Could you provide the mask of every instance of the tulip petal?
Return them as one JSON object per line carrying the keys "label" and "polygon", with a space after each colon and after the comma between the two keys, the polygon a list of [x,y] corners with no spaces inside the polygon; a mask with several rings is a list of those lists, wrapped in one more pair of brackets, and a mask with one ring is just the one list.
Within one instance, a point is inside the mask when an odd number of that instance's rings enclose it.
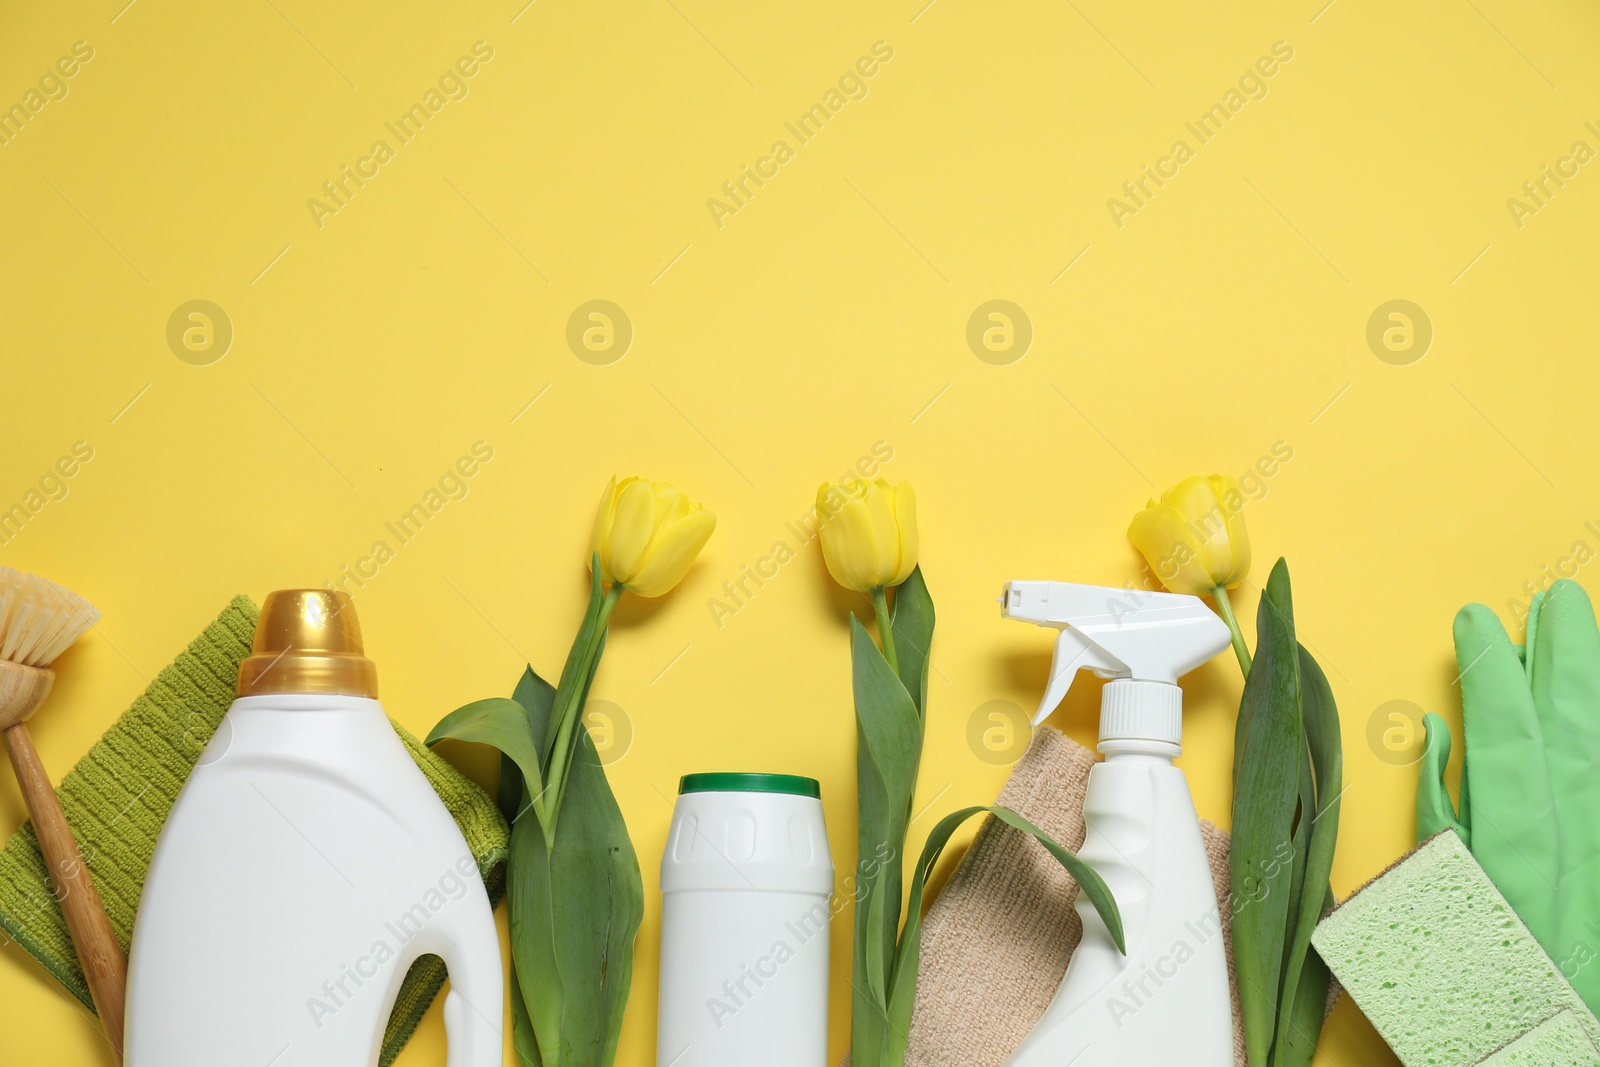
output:
{"label": "tulip petal", "polygon": [[656,499],[653,485],[646,479],[630,478],[623,481],[619,487],[614,520],[603,553],[603,560],[614,581],[630,584],[635,576],[656,529]]}
{"label": "tulip petal", "polygon": [[849,588],[854,588],[841,565],[839,557],[842,551],[842,528],[833,528],[832,521],[838,510],[842,509],[847,498],[829,482],[819,484],[814,511],[818,526],[818,538],[821,544],[826,568],[837,584]]}
{"label": "tulip petal", "polygon": [[630,590],[643,597],[657,597],[669,591],[680,583],[709,539],[715,527],[715,514],[702,509],[695,509],[663,526],[651,543],[645,559],[630,582],[625,583]]}
{"label": "tulip petal", "polygon": [[1165,504],[1157,504],[1136,514],[1130,525],[1127,536],[1130,541],[1144,556],[1162,584],[1173,592],[1198,594],[1210,590],[1208,577],[1198,562],[1198,548],[1190,537],[1182,516],[1175,508]]}
{"label": "tulip petal", "polygon": [[915,516],[915,494],[906,482],[895,488],[882,478],[869,483],[853,479],[837,484],[822,483],[817,492],[817,513],[824,559],[830,573],[841,586],[865,593],[877,588],[901,584],[916,567],[919,542]]}
{"label": "tulip petal", "polygon": [[1211,475],[1205,479],[1208,499],[1203,511],[1190,517],[1191,526],[1195,528],[1203,544],[1202,555],[1211,584],[1226,586],[1237,582],[1248,568],[1249,553],[1247,536],[1243,534],[1243,521],[1239,513],[1244,500],[1233,477],[1222,475]]}
{"label": "tulip petal", "polygon": [[893,490],[892,506],[895,524],[898,530],[898,560],[896,568],[888,584],[898,586],[906,580],[917,565],[919,549],[919,533],[915,510],[915,493],[909,482],[903,482]]}
{"label": "tulip petal", "polygon": [[1196,557],[1196,579],[1215,586],[1217,574],[1229,570],[1231,559],[1227,539],[1227,513],[1212,479],[1195,476],[1185,479],[1163,496],[1163,502],[1175,509],[1185,524],[1186,540]]}
{"label": "tulip petal", "polygon": [[889,585],[899,565],[899,531],[896,524],[893,506],[893,489],[886,480],[880,479],[866,486],[861,499],[866,508],[872,524],[872,536],[870,544],[871,570],[875,585]]}
{"label": "tulip petal", "polygon": [[873,544],[876,528],[872,514],[863,498],[841,488],[837,494],[829,493],[827,502],[838,509],[822,516],[821,537],[825,560],[830,573],[841,586],[866,593],[881,583],[876,566],[876,554]]}
{"label": "tulip petal", "polygon": [[617,479],[613,475],[602,494],[591,534],[590,545],[590,559],[591,567],[596,554],[601,555],[602,578],[608,581],[615,581],[614,576],[607,571],[603,551],[614,522],[617,496]]}
{"label": "tulip petal", "polygon": [[1178,483],[1136,515],[1128,530],[1129,539],[1144,555],[1165,586],[1176,592],[1204,594],[1216,587],[1236,585],[1248,572],[1250,553],[1248,537],[1241,513],[1243,498],[1234,479],[1220,474],[1207,477],[1191,476]]}
{"label": "tulip petal", "polygon": [[658,529],[668,523],[684,517],[696,510],[696,506],[680,491],[668,483],[652,483],[657,515]]}
{"label": "tulip petal", "polygon": [[1231,587],[1244,579],[1248,572],[1251,558],[1250,544],[1242,513],[1244,499],[1234,478],[1226,476],[1214,476],[1215,486],[1226,517],[1226,540],[1228,544],[1228,563],[1224,566],[1220,566],[1212,573],[1216,584]]}

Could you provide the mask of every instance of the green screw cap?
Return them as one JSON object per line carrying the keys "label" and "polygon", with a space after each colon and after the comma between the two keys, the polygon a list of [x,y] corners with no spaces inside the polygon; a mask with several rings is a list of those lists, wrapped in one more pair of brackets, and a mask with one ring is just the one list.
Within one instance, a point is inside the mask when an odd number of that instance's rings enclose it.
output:
{"label": "green screw cap", "polygon": [[739,772],[713,772],[684,775],[680,780],[679,793],[716,792],[753,792],[790,794],[820,799],[820,784],[815,778],[784,774]]}

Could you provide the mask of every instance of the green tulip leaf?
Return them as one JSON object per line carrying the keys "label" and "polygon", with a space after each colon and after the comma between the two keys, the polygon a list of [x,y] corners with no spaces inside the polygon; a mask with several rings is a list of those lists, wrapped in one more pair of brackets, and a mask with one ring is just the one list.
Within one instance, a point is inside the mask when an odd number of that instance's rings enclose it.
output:
{"label": "green tulip leaf", "polygon": [[542,1067],[543,1062],[523,995],[513,959],[509,969],[509,978],[513,1049],[523,1067]]}
{"label": "green tulip leaf", "polygon": [[1236,774],[1229,878],[1237,910],[1233,923],[1234,952],[1247,1049],[1251,1067],[1267,1067],[1275,1033],[1295,865],[1294,831],[1305,745],[1298,646],[1295,639],[1290,583],[1286,564],[1280,559],[1272,571],[1257,614],[1258,639],[1254,662],[1241,699],[1236,747]]}
{"label": "green tulip leaf", "polygon": [[[534,672],[530,664],[525,670],[515,689],[512,698],[524,709],[536,752],[543,752],[547,726],[554,697],[554,689]],[[514,760],[503,754],[497,798],[498,804],[509,825],[527,809],[531,800],[530,795],[525,789],[523,776]]]}
{"label": "green tulip leaf", "polygon": [[1004,806],[973,806],[958,810],[944,817],[930,833],[914,873],[906,909],[907,916],[894,973],[888,1023],[892,1032],[902,1035],[908,1034],[920,960],[920,947],[922,902],[926,884],[955,830],[972,815],[986,812],[1002,823],[1033,836],[1074,878],[1106,926],[1119,950],[1126,952],[1124,931],[1119,910],[1109,888],[1097,872],[1023,816]]}
{"label": "green tulip leaf", "polygon": [[1274,1056],[1274,1067],[1304,1066],[1309,1063],[1322,1020],[1318,1015],[1309,1044],[1284,1021],[1294,1021],[1303,981],[1320,982],[1325,1002],[1328,972],[1309,945],[1312,932],[1331,903],[1330,877],[1337,837],[1343,786],[1342,746],[1340,726],[1331,688],[1323,671],[1303,645],[1298,645],[1306,745],[1314,791],[1308,803],[1302,790],[1301,824],[1296,838],[1304,841],[1304,860],[1293,900],[1294,920],[1289,929],[1288,952],[1284,973],[1285,987],[1280,998],[1279,1053]]}
{"label": "green tulip leaf", "polygon": [[520,819],[513,825],[507,869],[507,891],[511,952],[524,1004],[539,1051],[539,1063],[564,1064],[562,1030],[565,1014],[564,989],[556,952],[556,895],[552,885],[551,862],[542,828],[538,819]]}
{"label": "green tulip leaf", "polygon": [[[523,704],[513,698],[485,698],[460,707],[443,718],[428,735],[425,743],[431,746],[446,738],[491,745],[503,754],[501,783],[505,783],[505,761],[510,761],[519,776],[515,793],[520,801],[523,795],[522,782],[531,783],[535,792],[542,788],[540,746],[530,726],[530,715]],[[499,799],[503,809],[508,797],[503,789]],[[506,817],[513,821],[520,811],[514,808]]]}
{"label": "green tulip leaf", "polygon": [[[1301,899],[1305,889],[1309,839],[1312,825],[1311,813],[1315,810],[1315,782],[1308,747],[1302,738],[1299,748],[1298,796],[1295,807],[1296,817],[1293,834],[1284,940],[1281,951],[1283,960],[1278,997],[1278,1014],[1277,1036],[1282,1037],[1281,1021],[1294,999],[1304,955],[1304,945],[1296,947],[1295,936],[1299,920]],[[1275,1054],[1272,1063],[1279,1062]]]}
{"label": "green tulip leaf", "polygon": [[[608,1067],[614,1061],[632,976],[633,946],[643,913],[643,889],[637,858],[591,739],[575,711],[569,732],[574,755],[561,791],[566,800],[555,817],[560,834],[548,835],[540,819],[514,818],[507,871],[512,953],[513,1043],[523,1067]],[[430,745],[446,737],[493,745],[503,753],[499,803],[514,815],[530,808],[530,789],[540,789],[549,769],[551,718],[561,694],[529,667],[511,697],[476,701],[447,715],[427,737]],[[581,631],[575,648],[588,640],[595,650],[582,679],[576,707],[582,709],[606,640],[601,621]]]}
{"label": "green tulip leaf", "polygon": [[934,607],[919,566],[915,567],[906,581],[896,588],[892,614],[892,626],[900,678],[906,690],[911,696],[920,716],[925,717],[930,649],[935,622]]}
{"label": "green tulip leaf", "polygon": [[552,720],[548,723],[544,764],[547,795],[544,806],[548,815],[557,822],[576,746],[573,740],[605,647],[609,614],[621,594],[621,587],[614,587],[610,595],[604,591],[598,555],[591,556],[591,594],[583,619],[565,662],[551,705]]}
{"label": "green tulip leaf", "polygon": [[[1293,1003],[1287,1006],[1280,1020],[1273,1055],[1273,1067],[1308,1067],[1314,1060],[1318,1041],[1327,1011],[1327,1000],[1330,983],[1329,970],[1313,948],[1305,954],[1302,968],[1298,975]],[[1319,915],[1331,910],[1335,902],[1330,889],[1314,909]]]}
{"label": "green tulip leaf", "polygon": [[1002,806],[995,806],[989,809],[997,819],[1032,836],[1071,874],[1106,926],[1120,952],[1126,954],[1125,935],[1119,909],[1108,886],[1095,870],[1053,839],[1043,830],[1012,810]]}
{"label": "green tulip leaf", "polygon": [[852,649],[854,700],[857,720],[858,854],[853,972],[852,1048],[861,1050],[856,1061],[861,1067],[873,1067],[892,1047],[904,1045],[888,1028],[889,982],[895,957],[901,910],[903,849],[923,740],[923,721],[911,696],[861,624],[852,616],[850,626]]}
{"label": "green tulip leaf", "polygon": [[531,734],[539,748],[543,751],[556,689],[534,671],[531,665],[526,667],[514,690],[512,697],[525,711]]}
{"label": "green tulip leaf", "polygon": [[537,819],[519,819],[513,832],[508,887],[512,918],[512,950],[524,1001],[543,1062],[568,1067],[606,1067],[613,1062],[632,977],[633,945],[643,914],[643,889],[638,862],[622,817],[588,733],[580,721],[576,728],[576,750],[552,848]]}

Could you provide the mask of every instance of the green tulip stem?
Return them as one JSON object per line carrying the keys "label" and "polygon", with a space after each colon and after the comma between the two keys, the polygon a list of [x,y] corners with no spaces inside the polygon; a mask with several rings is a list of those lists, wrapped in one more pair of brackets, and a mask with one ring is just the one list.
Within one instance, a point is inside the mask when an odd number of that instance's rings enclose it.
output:
{"label": "green tulip stem", "polygon": [[1219,614],[1230,630],[1232,646],[1244,676],[1248,680],[1251,670],[1252,660],[1241,629],[1233,611],[1226,588],[1220,585],[1215,587],[1211,591],[1217,605]]}
{"label": "green tulip stem", "polygon": [[893,634],[893,627],[888,608],[886,587],[879,586],[872,589],[870,595],[875,611],[885,658],[891,669],[898,678],[899,672]]}
{"label": "green tulip stem", "polygon": [[577,681],[566,695],[564,706],[554,710],[552,721],[558,731],[547,772],[545,789],[542,796],[535,799],[536,812],[540,810],[540,801],[543,800],[541,822],[547,837],[553,840],[555,826],[566,778],[577,720],[581,717],[578,705],[586,689],[582,681],[590,676],[607,630],[609,618],[625,587],[619,582],[613,584],[600,605],[597,621],[581,654],[576,677]]}

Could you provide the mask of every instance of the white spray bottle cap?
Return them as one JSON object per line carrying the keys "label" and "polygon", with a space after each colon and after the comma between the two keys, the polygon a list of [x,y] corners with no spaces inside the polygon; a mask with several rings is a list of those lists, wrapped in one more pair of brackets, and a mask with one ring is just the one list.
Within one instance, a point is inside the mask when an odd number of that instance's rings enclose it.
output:
{"label": "white spray bottle cap", "polygon": [[1046,581],[1013,581],[1006,583],[1001,600],[1002,616],[1059,629],[1048,686],[1033,722],[1038,725],[1060,704],[1080,668],[1112,680],[1103,690],[1099,741],[1120,740],[1157,741],[1177,746],[1181,743],[1181,693],[1176,680],[1229,647],[1231,634],[1227,626],[1197,596]]}

